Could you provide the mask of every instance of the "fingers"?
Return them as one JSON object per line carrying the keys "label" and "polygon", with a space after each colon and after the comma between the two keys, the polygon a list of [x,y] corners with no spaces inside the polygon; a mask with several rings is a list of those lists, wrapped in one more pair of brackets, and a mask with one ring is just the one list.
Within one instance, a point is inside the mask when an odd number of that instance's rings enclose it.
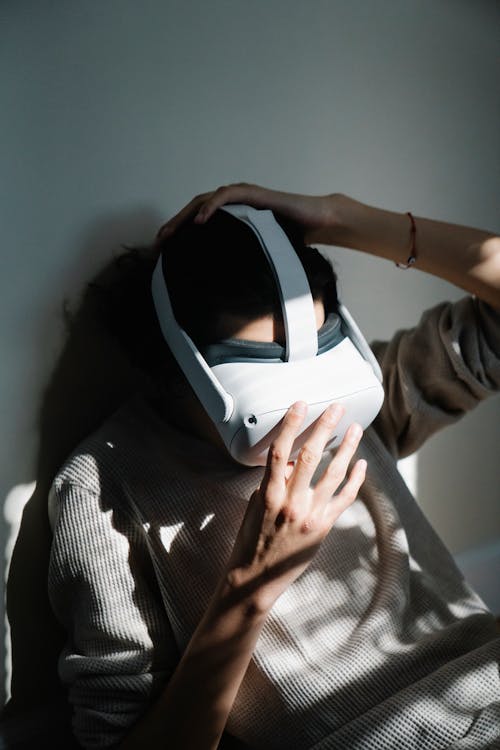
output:
{"label": "fingers", "polygon": [[299,496],[308,491],[313,476],[321,459],[326,446],[344,413],[344,409],[339,404],[332,404],[323,413],[317,421],[312,432],[300,450],[295,465],[295,469],[288,482],[288,487],[292,496]]}
{"label": "fingers", "polygon": [[325,518],[328,526],[333,525],[338,518],[356,499],[360,489],[365,479],[367,464],[363,458],[356,462],[347,481],[340,492],[331,499],[326,506]]}
{"label": "fingers", "polygon": [[224,205],[232,203],[252,203],[252,197],[255,191],[262,191],[265,189],[249,185],[245,183],[239,183],[231,185],[222,186],[215,190],[201,206],[194,219],[195,223],[205,223],[215,212],[218,209]]}
{"label": "fingers", "polygon": [[293,196],[246,183],[236,183],[230,185],[222,186],[213,191],[201,194],[192,199],[185,207],[161,227],[157,234],[157,241],[163,240],[174,233],[183,223],[191,219],[196,223],[204,223],[223,205],[234,203],[245,203],[260,209],[266,207],[277,209],[282,203],[285,207]]}
{"label": "fingers", "polygon": [[[345,435],[343,440],[334,457],[315,486],[315,497],[317,502],[324,502],[329,501],[340,485],[345,479],[350,462],[356,451],[362,436],[362,428],[355,423],[350,426]],[[343,489],[338,497],[342,496]],[[349,482],[352,478],[352,473],[349,480]]]}
{"label": "fingers", "polygon": [[216,210],[227,204],[241,203],[250,205],[258,209],[269,209],[292,221],[303,231],[307,231],[307,238],[321,241],[322,235],[316,235],[317,231],[334,223],[336,215],[334,208],[338,201],[331,200],[337,196],[311,196],[274,190],[257,185],[242,182],[221,186],[213,191],[209,191],[196,196],[183,208],[160,228],[157,234],[157,242],[166,239],[172,234],[185,222],[191,220],[202,225],[214,214]]}
{"label": "fingers", "polygon": [[[327,533],[340,514],[354,501],[365,478],[366,460],[357,461],[345,483],[348,468],[357,449],[362,435],[361,426],[355,423],[349,427],[336,454],[312,490],[311,481],[324,453],[325,448],[344,413],[343,407],[333,404],[321,415],[300,451],[295,464],[288,461],[295,441],[302,427],[306,411],[306,404],[298,401],[286,413],[277,437],[270,447],[263,479],[258,492],[263,503],[270,526],[273,530],[277,520],[292,522],[300,520],[302,530],[319,530],[322,536]],[[343,483],[342,489],[336,496],[335,493]]]}
{"label": "fingers", "polygon": [[269,448],[265,470],[261,485],[265,492],[275,492],[282,496],[286,486],[286,479],[290,474],[289,457],[295,440],[303,423],[307,408],[305,402],[297,402],[290,407],[285,415],[278,435]]}
{"label": "fingers", "polygon": [[203,205],[213,194],[213,192],[208,192],[196,196],[176,214],[164,224],[160,228],[157,233],[156,238],[157,241],[162,240],[174,233],[182,224],[196,216]]}

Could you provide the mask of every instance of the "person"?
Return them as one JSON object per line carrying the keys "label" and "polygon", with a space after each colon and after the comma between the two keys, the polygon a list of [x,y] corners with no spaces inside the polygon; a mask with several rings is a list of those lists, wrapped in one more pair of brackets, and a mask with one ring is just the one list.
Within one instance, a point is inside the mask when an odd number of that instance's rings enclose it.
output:
{"label": "person", "polygon": [[310,281],[319,329],[327,312],[337,304],[334,269],[312,245],[342,245],[430,273],[453,283],[466,293],[457,303],[443,302],[424,312],[414,328],[397,331],[391,340],[371,343],[384,375],[385,401],[375,421],[364,432],[353,423],[336,451],[324,450],[343,411],[333,404],[320,417],[294,463],[287,460],[304,418],[304,403],[291,403],[263,467],[243,467],[230,458],[208,417],[158,335],[154,340],[154,387],[123,405],[78,447],[60,469],[52,485],[49,509],[53,534],[48,586],[53,610],[68,632],[59,673],[74,709],[73,731],[84,748],[215,748],[229,741],[265,750],[406,748],[424,750],[500,747],[499,636],[495,616],[466,581],[408,489],[397,468],[397,460],[416,451],[436,431],[453,422],[500,389],[500,239],[490,232],[376,208],[344,195],[304,196],[240,183],[197,196],[161,228],[156,239],[156,252],[168,252],[173,274],[169,286],[177,316],[200,347],[228,337],[260,342],[282,341],[284,334],[273,285],[253,241],[221,219],[221,206],[236,202],[272,210],[291,238]]}

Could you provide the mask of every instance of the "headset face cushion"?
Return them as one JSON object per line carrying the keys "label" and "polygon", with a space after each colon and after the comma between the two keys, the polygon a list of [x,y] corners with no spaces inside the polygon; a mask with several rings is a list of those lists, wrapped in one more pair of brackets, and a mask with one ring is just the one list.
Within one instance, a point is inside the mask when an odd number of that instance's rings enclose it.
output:
{"label": "headset face cushion", "polygon": [[[239,362],[274,362],[285,361],[285,347],[276,342],[261,342],[249,340],[228,338],[215,343],[200,347],[200,352],[210,367],[220,364]],[[318,348],[317,355],[324,353],[338,344],[345,338],[342,328],[341,317],[335,313],[330,313],[318,331]]]}

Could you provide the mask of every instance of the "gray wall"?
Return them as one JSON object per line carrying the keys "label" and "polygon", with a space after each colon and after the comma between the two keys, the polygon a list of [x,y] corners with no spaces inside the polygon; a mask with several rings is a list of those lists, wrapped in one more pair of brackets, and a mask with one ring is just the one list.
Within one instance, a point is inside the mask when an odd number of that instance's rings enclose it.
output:
{"label": "gray wall", "polygon": [[[103,380],[111,395],[114,385],[127,390],[126,374],[106,364],[97,336],[87,341],[91,360],[75,372],[75,380],[52,405],[40,439],[40,406],[64,336],[61,311],[64,298],[75,304],[81,287],[123,244],[150,241],[157,227],[195,193],[238,179],[305,193],[342,191],[374,205],[491,229],[498,228],[499,156],[498,32],[500,9],[496,2],[451,0],[276,0],[191,2],[184,0],[71,0],[48,2],[28,0],[1,4],[0,72],[3,108],[0,120],[2,241],[0,413],[1,446],[0,497],[4,506],[0,532],[6,570],[17,537],[10,596],[16,633],[17,697],[43,690],[52,655],[44,596],[47,529],[44,500],[49,467],[93,417],[73,411]],[[498,559],[500,523],[498,508],[499,398],[494,399],[447,432],[432,439],[418,456],[418,500],[454,553],[488,550]],[[461,296],[459,290],[416,271],[403,272],[386,263],[340,248],[330,252],[340,274],[342,295],[369,338],[390,335],[397,327],[413,324],[427,305]]]}

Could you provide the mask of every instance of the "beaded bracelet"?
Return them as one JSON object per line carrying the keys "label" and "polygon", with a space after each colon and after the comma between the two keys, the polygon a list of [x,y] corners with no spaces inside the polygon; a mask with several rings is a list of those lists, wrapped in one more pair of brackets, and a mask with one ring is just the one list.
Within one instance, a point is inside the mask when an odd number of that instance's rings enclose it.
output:
{"label": "beaded bracelet", "polygon": [[397,263],[395,264],[398,268],[405,269],[411,268],[415,263],[416,261],[416,224],[413,216],[411,212],[406,212],[411,222],[411,245],[410,254],[408,258],[406,263]]}

